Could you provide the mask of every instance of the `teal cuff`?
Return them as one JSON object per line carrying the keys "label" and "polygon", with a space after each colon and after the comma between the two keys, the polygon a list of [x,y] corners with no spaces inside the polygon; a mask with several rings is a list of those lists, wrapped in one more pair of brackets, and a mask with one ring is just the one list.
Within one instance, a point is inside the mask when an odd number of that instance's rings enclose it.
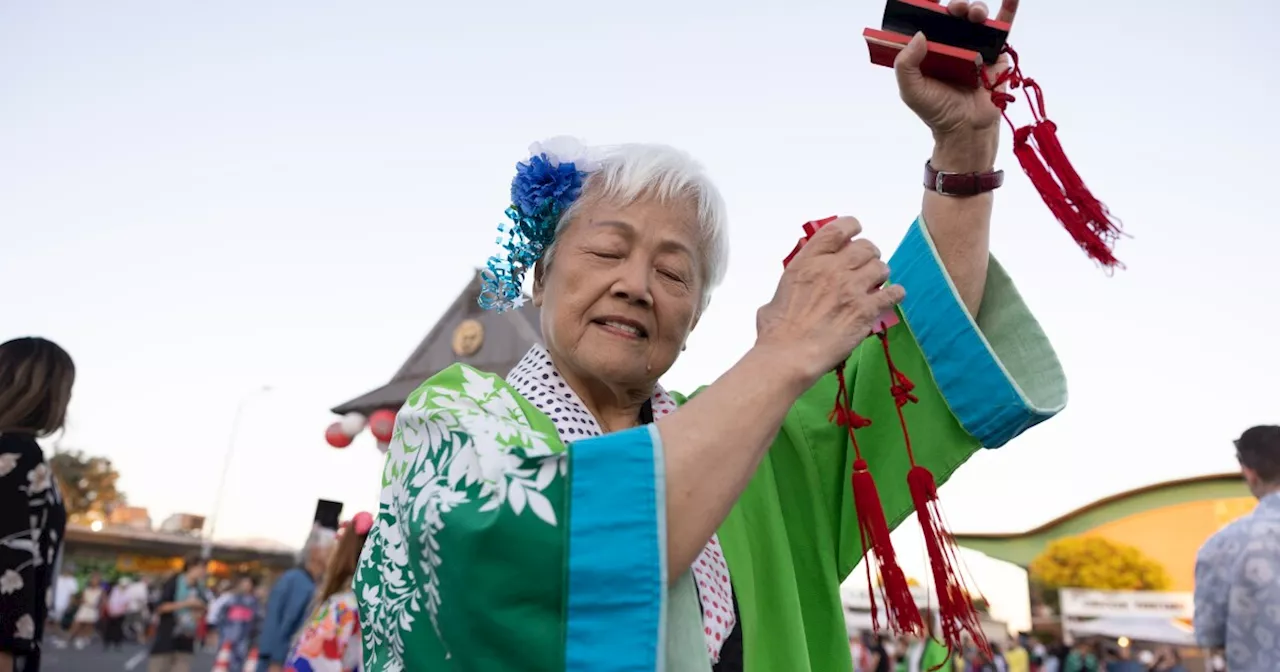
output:
{"label": "teal cuff", "polygon": [[892,281],[908,290],[900,312],[922,351],[937,386],[962,426],[986,448],[997,448],[1062,410],[1068,398],[1064,372],[1051,344],[996,258],[990,258],[981,310],[976,320],[969,314],[942,263],[922,217],[915,221],[889,262]]}

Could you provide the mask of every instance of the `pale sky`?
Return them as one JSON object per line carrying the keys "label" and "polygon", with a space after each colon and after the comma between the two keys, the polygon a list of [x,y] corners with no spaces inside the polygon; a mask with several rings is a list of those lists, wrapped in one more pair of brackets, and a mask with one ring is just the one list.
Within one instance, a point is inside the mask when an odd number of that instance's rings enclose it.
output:
{"label": "pale sky", "polygon": [[[733,252],[727,279],[665,384],[683,390],[712,380],[751,346],[756,308],[769,298],[802,221],[834,214],[855,214],[882,249],[891,249],[919,209],[921,167],[932,142],[925,127],[899,102],[891,71],[869,65],[860,29],[880,24],[880,1],[602,3],[570,0],[533,3],[75,2],[0,1],[0,339],[36,334],[56,340],[74,355],[79,373],[64,445],[113,458],[131,502],[149,507],[157,523],[171,512],[208,513],[238,402],[261,384],[276,389],[247,401],[218,530],[223,538],[266,537],[300,545],[317,497],[343,500],[349,512],[376,507],[381,458],[367,433],[342,452],[324,444],[329,407],[385,383],[492,250],[515,163],[533,140],[566,133],[593,143],[659,141],[685,148],[703,161],[730,203]],[[1107,494],[1161,480],[1235,469],[1231,440],[1250,424],[1278,422],[1275,302],[1280,231],[1261,209],[1276,180],[1274,4],[1228,0],[1211,5],[1025,0],[1011,37],[1027,74],[1041,82],[1065,147],[1082,175],[1134,235],[1117,250],[1129,269],[1109,278],[1084,257],[1045,208],[1004,144],[1000,164],[1009,175],[998,195],[992,244],[1055,344],[1070,380],[1068,410],[1003,449],[978,455],[943,490],[944,505],[957,531],[1024,530]],[[1019,572],[992,568],[993,582],[1014,591]],[[919,538],[903,529],[900,553],[909,557]]]}

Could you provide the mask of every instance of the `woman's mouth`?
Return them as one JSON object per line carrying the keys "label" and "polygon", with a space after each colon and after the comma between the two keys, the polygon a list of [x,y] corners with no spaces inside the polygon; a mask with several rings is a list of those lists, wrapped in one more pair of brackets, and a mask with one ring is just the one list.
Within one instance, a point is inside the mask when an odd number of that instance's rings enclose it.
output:
{"label": "woman's mouth", "polygon": [[640,339],[647,338],[647,331],[639,323],[621,318],[610,317],[593,320],[593,323],[616,335],[627,338],[636,339]]}

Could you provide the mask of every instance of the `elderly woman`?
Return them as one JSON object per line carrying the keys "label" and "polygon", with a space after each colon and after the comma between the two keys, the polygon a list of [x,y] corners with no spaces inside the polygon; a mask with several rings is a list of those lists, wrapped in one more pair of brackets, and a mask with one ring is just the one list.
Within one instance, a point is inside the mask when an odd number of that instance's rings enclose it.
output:
{"label": "elderly woman", "polygon": [[[828,421],[839,367],[857,412],[883,421],[858,432],[864,458],[880,479],[885,517],[894,526],[913,509],[905,483],[908,467],[881,341],[871,336],[887,310],[900,318],[885,335],[897,368],[915,380],[918,403],[907,409],[917,462],[944,479],[981,447],[998,447],[1063,407],[1066,383],[1047,340],[987,248],[994,179],[971,180],[972,189],[926,189],[922,212],[887,265],[851,217],[826,224],[793,258],[758,314],[756,345],[714,383],[688,398],[666,392],[657,381],[673,366],[726,269],[726,212],[715,186],[684,154],[662,146],[630,145],[592,152],[560,142],[536,147],[513,182],[509,252],[491,267],[481,305],[501,309],[520,304],[522,270],[533,269],[533,301],[541,307],[543,340],[504,379],[456,364],[423,383],[399,412],[384,472],[380,508],[355,577],[367,670],[685,670],[848,671],[851,665],[839,587],[864,554],[849,484],[854,462],[849,431]],[[918,69],[926,47],[919,35],[896,63],[901,95],[935,134],[930,171],[968,175],[993,171],[1000,115],[985,92],[963,91],[924,78]],[[951,11],[985,18],[986,7],[955,1]]]}

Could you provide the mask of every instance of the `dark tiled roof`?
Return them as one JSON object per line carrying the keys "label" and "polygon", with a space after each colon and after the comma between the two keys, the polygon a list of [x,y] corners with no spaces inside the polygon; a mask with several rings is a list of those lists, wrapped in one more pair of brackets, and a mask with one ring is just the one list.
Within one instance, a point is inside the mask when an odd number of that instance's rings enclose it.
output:
{"label": "dark tiled roof", "polygon": [[[479,270],[470,282],[387,384],[334,407],[333,413],[343,414],[355,411],[366,415],[380,408],[398,409],[408,395],[425,380],[456,362],[465,363],[477,369],[505,376],[520,360],[532,345],[541,341],[540,310],[529,301],[521,309],[500,313],[482,310],[476,302],[481,287]],[[458,357],[453,350],[453,334],[458,325],[469,318],[482,323],[484,330],[483,342],[479,350],[469,357]]]}

